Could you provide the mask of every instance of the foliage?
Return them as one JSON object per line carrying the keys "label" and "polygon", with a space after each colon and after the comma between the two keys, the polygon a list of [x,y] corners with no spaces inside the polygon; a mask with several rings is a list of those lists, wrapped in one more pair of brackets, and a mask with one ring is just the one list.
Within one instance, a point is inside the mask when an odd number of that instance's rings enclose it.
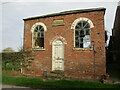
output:
{"label": "foliage", "polygon": [[11,48],[10,47],[3,49],[2,52],[5,53],[16,52]]}
{"label": "foliage", "polygon": [[21,72],[17,71],[5,70],[3,70],[2,73],[4,75],[15,77],[23,77],[24,76]]}
{"label": "foliage", "polygon": [[27,67],[29,64],[30,66],[29,62],[30,64],[33,59],[33,55],[31,55],[31,51],[23,51],[23,50],[19,52],[4,53],[2,53],[2,65],[3,63],[2,68],[4,70],[12,70],[21,71],[19,70],[23,67]]}
{"label": "foliage", "polygon": [[21,77],[13,77],[5,75],[3,75],[2,78],[3,78],[2,83],[5,84],[14,85],[23,86],[35,88],[120,88],[120,84],[105,84],[92,82],[78,81],[65,80],[51,81],[43,81],[43,80],[39,78],[35,78]]}

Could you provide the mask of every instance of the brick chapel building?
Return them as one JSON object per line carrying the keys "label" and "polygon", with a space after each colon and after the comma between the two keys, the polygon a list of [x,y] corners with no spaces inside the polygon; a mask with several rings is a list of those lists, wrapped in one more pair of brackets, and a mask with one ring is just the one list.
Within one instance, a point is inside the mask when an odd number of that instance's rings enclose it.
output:
{"label": "brick chapel building", "polygon": [[38,77],[36,76],[42,77],[44,72],[50,73],[52,71],[60,71],[64,72],[64,75],[69,78],[90,79],[99,79],[100,76],[106,74],[106,70],[105,39],[104,20],[105,8],[93,8],[95,9],[74,10],[57,13],[41,16],[36,17],[32,17],[24,19],[24,50],[28,50],[27,49],[31,50],[33,55],[34,55],[34,59],[31,64],[27,69],[23,69],[23,73],[27,75],[34,76]]}

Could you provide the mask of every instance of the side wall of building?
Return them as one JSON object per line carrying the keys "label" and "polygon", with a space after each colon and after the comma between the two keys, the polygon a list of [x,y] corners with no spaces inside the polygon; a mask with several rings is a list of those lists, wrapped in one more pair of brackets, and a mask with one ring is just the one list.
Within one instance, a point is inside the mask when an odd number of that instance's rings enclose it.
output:
{"label": "side wall of building", "polygon": [[[32,46],[32,36],[31,27],[37,22],[41,22],[45,24],[47,28],[47,30],[45,33],[45,42],[44,44],[45,50],[32,50],[32,54],[35,55],[34,58],[33,62],[30,67],[26,70],[24,70],[24,73],[33,76],[42,76],[43,72],[45,71],[50,72],[52,69],[52,45],[50,44],[52,40],[56,37],[60,37],[60,36],[64,38],[67,44],[64,44],[64,71],[65,75],[69,77],[80,78],[87,78],[92,79],[104,74],[106,74],[106,65],[105,46],[105,40],[104,21],[104,11],[94,11],[92,12],[88,12],[80,13],[65,15],[50,17],[43,18],[31,20],[26,20],[24,23],[24,49],[28,49],[31,50]],[[93,22],[94,26],[91,31],[91,50],[73,50],[74,46],[74,30],[72,29],[71,28],[72,23],[77,19],[81,17],[84,17],[89,19]],[[55,20],[56,19],[64,19],[64,25],[60,26],[52,26],[53,20]]]}
{"label": "side wall of building", "polygon": [[113,34],[112,38],[113,42],[113,47],[112,45],[113,49],[112,47],[113,52],[113,56],[114,62],[119,62],[120,64],[120,59],[119,61],[120,55],[120,46],[119,48],[120,44],[120,6],[118,6],[116,12],[115,20],[113,30]]}

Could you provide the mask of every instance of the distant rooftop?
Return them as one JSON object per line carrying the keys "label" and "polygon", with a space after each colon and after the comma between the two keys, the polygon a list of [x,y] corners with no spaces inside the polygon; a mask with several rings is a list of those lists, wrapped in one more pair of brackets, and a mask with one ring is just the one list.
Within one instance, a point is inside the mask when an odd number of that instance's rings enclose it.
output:
{"label": "distant rooftop", "polygon": [[120,0],[118,3],[118,6],[120,6]]}
{"label": "distant rooftop", "polygon": [[41,16],[31,17],[23,19],[24,20],[29,20],[43,18],[50,17],[62,15],[73,14],[86,12],[99,11],[105,11],[107,9],[105,8],[91,8],[93,9],[88,9],[74,10],[66,11],[57,13],[49,14]]}

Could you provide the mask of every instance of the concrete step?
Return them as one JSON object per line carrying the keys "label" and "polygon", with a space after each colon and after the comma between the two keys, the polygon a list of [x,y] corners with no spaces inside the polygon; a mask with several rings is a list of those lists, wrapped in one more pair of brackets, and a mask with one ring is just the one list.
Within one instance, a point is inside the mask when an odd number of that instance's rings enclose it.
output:
{"label": "concrete step", "polygon": [[64,79],[65,76],[63,71],[50,71],[52,72],[48,73],[48,78],[58,79],[62,80],[60,79]]}

